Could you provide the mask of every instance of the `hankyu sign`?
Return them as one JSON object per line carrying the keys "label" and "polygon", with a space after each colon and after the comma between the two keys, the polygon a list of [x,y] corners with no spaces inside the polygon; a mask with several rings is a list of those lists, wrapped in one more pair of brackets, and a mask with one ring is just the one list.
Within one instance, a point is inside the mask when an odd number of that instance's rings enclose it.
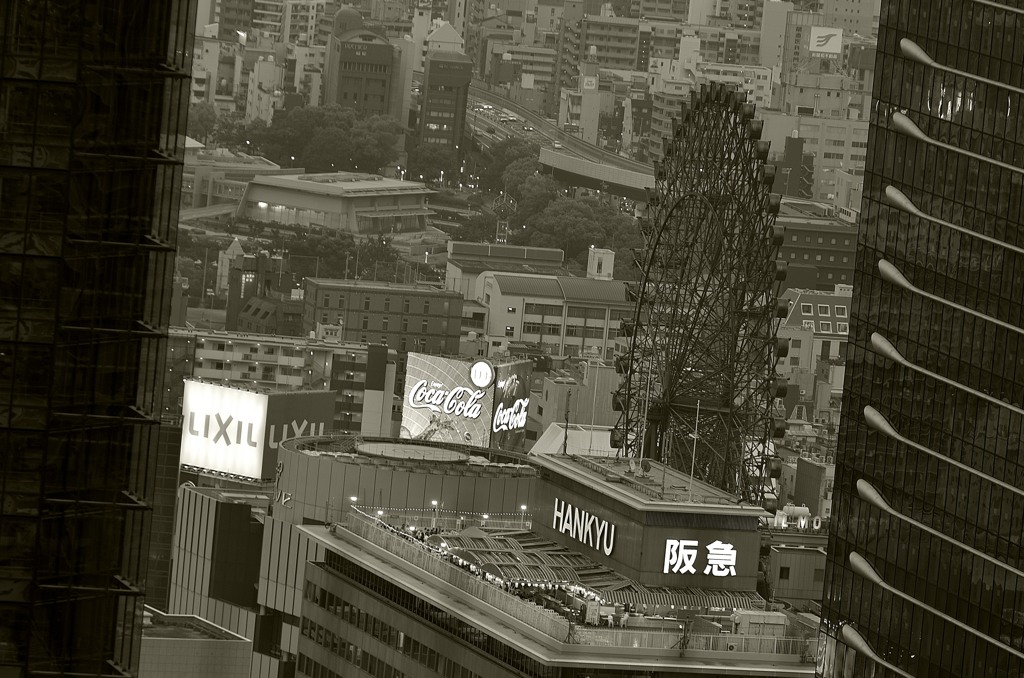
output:
{"label": "hankyu sign", "polygon": [[616,526],[609,521],[555,497],[552,524],[552,528],[583,544],[600,551],[609,557],[614,551]]}
{"label": "hankyu sign", "polygon": [[842,43],[843,33],[842,29],[838,29],[827,27],[810,27],[810,31],[809,50],[812,57],[836,58],[842,53]]}
{"label": "hankyu sign", "polygon": [[[665,543],[663,574],[698,574],[699,570],[705,575],[720,577],[736,577],[737,554],[732,544],[717,540],[705,545],[702,549],[698,540],[676,539],[667,539]],[[702,562],[698,564],[698,557],[703,555]],[[700,564],[704,565],[701,571]]]}
{"label": "hankyu sign", "polygon": [[215,384],[186,380],[183,401],[183,421],[180,463],[210,471],[234,474],[245,478],[264,479],[272,476],[276,463],[277,450],[282,440],[300,436],[322,435],[328,430],[334,414],[334,391],[307,391],[266,394]]}

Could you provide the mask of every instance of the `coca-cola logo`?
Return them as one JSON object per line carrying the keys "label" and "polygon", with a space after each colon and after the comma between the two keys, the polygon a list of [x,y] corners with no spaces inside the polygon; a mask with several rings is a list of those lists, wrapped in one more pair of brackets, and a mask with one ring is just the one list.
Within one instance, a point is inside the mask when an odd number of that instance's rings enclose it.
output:
{"label": "coca-cola logo", "polygon": [[453,389],[445,389],[443,384],[436,382],[430,383],[426,380],[419,380],[409,392],[407,400],[410,407],[420,409],[428,409],[436,413],[441,413],[463,417],[469,419],[476,419],[480,416],[482,408],[481,401],[487,393],[483,390],[477,390],[465,387],[457,387]]}
{"label": "coca-cola logo", "polygon": [[511,406],[506,409],[502,403],[497,403],[492,425],[492,432],[510,431],[525,428],[527,421],[529,398],[522,398],[516,400]]}

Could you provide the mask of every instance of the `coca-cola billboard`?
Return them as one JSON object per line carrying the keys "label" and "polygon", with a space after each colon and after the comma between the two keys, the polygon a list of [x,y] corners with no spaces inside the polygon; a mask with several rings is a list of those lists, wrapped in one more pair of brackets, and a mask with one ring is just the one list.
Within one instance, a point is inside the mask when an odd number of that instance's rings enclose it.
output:
{"label": "coca-cola billboard", "polygon": [[528,413],[532,372],[532,361],[527,360],[497,365],[495,369],[495,402],[491,428],[491,447],[509,450],[522,450],[525,445],[525,437]]}
{"label": "coca-cola billboard", "polygon": [[531,362],[494,365],[487,361],[469,361],[410,353],[407,362],[401,436],[410,439],[467,444],[483,447],[493,446],[505,449],[521,449],[524,440],[529,400],[530,375],[532,366]]}

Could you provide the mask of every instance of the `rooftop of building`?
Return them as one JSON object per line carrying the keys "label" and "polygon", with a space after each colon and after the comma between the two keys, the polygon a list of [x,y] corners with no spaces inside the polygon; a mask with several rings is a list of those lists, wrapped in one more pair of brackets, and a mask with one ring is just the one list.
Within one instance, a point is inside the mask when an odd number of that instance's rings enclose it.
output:
{"label": "rooftop of building", "polygon": [[475,260],[488,261],[496,259],[518,260],[544,262],[552,264],[561,264],[564,260],[564,251],[560,249],[511,245],[504,245],[458,241],[448,241],[448,253],[450,257],[459,258],[465,260]]}
{"label": "rooftop of building", "polygon": [[216,148],[207,150],[202,150],[186,159],[186,165],[212,165],[227,168],[253,168],[280,169],[279,165],[261,156],[252,155],[239,151],[234,151],[224,148]]}
{"label": "rooftop of building", "polygon": [[345,288],[363,290],[372,289],[424,295],[453,297],[462,298],[462,294],[456,291],[448,290],[428,285],[422,285],[382,281],[341,279],[308,277],[304,279],[314,285],[335,289],[341,289]]}
{"label": "rooftop of building", "polygon": [[502,294],[515,296],[558,299],[570,302],[592,302],[632,304],[628,291],[627,283],[623,281],[590,279],[573,277],[506,273],[494,273],[493,278]]}
{"label": "rooftop of building", "polygon": [[739,502],[732,494],[657,461],[624,458],[610,444],[610,427],[569,424],[567,437],[564,423],[552,423],[531,448],[529,455],[532,462],[563,476],[574,478],[597,490],[610,499],[643,511],[709,513],[765,518],[770,515],[759,507]]}
{"label": "rooftop of building", "polygon": [[[660,671],[726,676],[771,675],[777,678],[813,675],[813,666],[801,664],[816,651],[813,635],[806,632],[790,612],[765,612],[765,601],[756,593],[684,589],[632,590],[629,580],[581,555],[538,538],[527,529],[504,527],[405,529],[394,518],[350,510],[341,524],[297,527],[310,539],[437,607],[457,612],[460,618],[495,639],[550,666],[598,666],[609,669],[656,667]],[[741,619],[760,627],[774,626],[786,634],[778,636],[723,631]],[[330,559],[309,565],[332,572]],[[582,620],[584,609],[598,614]],[[605,596],[618,592],[619,600]],[[596,585],[621,588],[597,589]]]}
{"label": "rooftop of building", "polygon": [[513,470],[517,473],[536,474],[536,469],[524,463],[522,454],[453,443],[334,434],[322,436],[293,438],[280,443],[284,448],[307,455],[333,457],[347,461],[360,460],[375,464],[385,463],[424,464],[434,467],[438,464],[461,465],[472,465],[481,472],[491,467],[506,474]]}
{"label": "rooftop of building", "polygon": [[163,613],[147,605],[144,612],[143,631],[143,638],[186,640],[224,640],[248,643],[251,642],[243,637],[194,615],[175,615]]}
{"label": "rooftop of building", "polygon": [[269,186],[335,197],[356,197],[395,194],[417,194],[428,195],[435,192],[421,183],[383,177],[376,174],[347,172],[287,175],[256,176],[250,182],[250,186]]}
{"label": "rooftop of building", "polygon": [[[236,341],[252,344],[264,343],[282,346],[320,347],[332,350],[353,350],[364,351],[372,344],[331,339],[304,337],[293,337],[255,333],[193,328],[170,327],[168,331],[171,338],[178,337],[192,337],[198,339],[207,339],[231,342]],[[395,349],[389,349],[392,353]]]}

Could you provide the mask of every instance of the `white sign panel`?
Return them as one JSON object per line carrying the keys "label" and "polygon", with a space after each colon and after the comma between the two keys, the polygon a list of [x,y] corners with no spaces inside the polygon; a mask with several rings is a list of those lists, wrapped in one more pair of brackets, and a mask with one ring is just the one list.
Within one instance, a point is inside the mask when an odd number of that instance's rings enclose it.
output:
{"label": "white sign panel", "polygon": [[663,574],[698,574],[698,556],[704,553],[702,574],[718,577],[736,576],[737,554],[732,544],[716,540],[706,545],[702,549],[698,540],[685,540],[667,539],[665,545]]}
{"label": "white sign panel", "polygon": [[809,50],[812,57],[838,58],[842,51],[842,43],[843,33],[842,29],[831,28],[827,27],[810,27],[810,35]]}
{"label": "white sign panel", "polygon": [[238,475],[249,478],[261,478],[267,417],[268,395],[194,381],[185,381],[183,401],[183,424],[180,459],[181,464]]}

